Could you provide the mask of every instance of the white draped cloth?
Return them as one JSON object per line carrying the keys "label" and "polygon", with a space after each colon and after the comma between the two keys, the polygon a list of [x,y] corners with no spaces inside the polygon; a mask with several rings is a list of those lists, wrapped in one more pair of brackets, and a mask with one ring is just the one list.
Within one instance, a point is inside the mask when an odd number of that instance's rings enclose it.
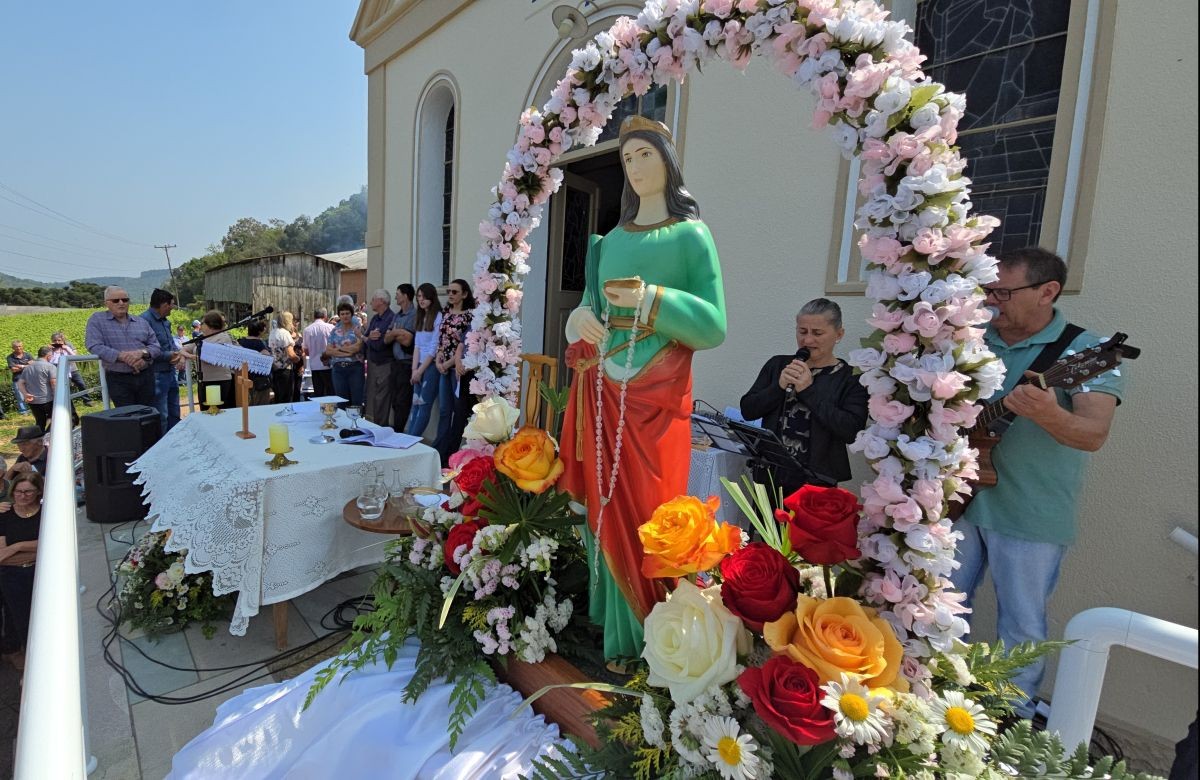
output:
{"label": "white draped cloth", "polygon": [[284,683],[249,689],[218,707],[214,724],[176,753],[168,780],[243,780],[247,778],[305,780],[384,778],[391,780],[504,780],[528,777],[535,757],[556,754],[561,745],[558,729],[527,707],[513,715],[523,698],[503,684],[492,688],[462,733],[453,752],[449,746],[448,730],[450,683],[440,679],[414,703],[403,702],[403,688],[413,676],[418,644],[407,643],[390,671],[381,662],[328,685],[305,711],[302,704],[321,664]]}
{"label": "white draped cloth", "polygon": [[[258,438],[243,441],[233,434],[241,428],[241,410],[228,410],[220,415],[190,414],[130,466],[130,472],[140,472],[135,482],[144,486],[154,531],[171,530],[167,551],[186,549],[185,572],[212,571],[214,594],[239,592],[229,632],[244,636],[250,619],[264,605],[286,601],[309,591],[344,571],[382,561],[385,543],[395,537],[358,530],[342,520],[342,508],[357,497],[364,482],[381,473],[386,483],[396,477],[410,485],[429,486],[439,484],[440,463],[436,451],[420,443],[402,450],[339,444],[315,444],[309,440],[320,432],[320,413],[276,417],[282,405],[250,407],[250,429]],[[269,424],[286,422],[295,464],[273,472],[266,466]]]}

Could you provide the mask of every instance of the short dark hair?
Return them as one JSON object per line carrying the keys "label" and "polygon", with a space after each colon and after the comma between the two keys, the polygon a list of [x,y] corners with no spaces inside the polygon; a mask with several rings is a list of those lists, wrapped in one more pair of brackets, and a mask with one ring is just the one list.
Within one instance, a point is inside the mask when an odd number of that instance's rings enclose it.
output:
{"label": "short dark hair", "polygon": [[247,333],[248,337],[253,337],[261,335],[266,330],[267,326],[266,321],[259,319],[261,320],[254,320],[247,325]]}
{"label": "short dark hair", "polygon": [[1004,252],[998,259],[998,264],[1002,267],[1013,269],[1020,267],[1024,269],[1026,283],[1031,285],[1047,283],[1053,281],[1058,282],[1060,289],[1053,300],[1057,301],[1065,284],[1067,273],[1066,263],[1061,257],[1054,253],[1037,246],[1030,246]]}
{"label": "short dark hair", "polygon": [[168,291],[156,288],[152,292],[149,301],[150,308],[156,308],[165,303],[175,303],[175,296]]}
{"label": "short dark hair", "polygon": [[344,311],[347,311],[353,313],[355,310],[353,305],[349,302],[340,302],[336,308],[337,313],[339,314]]}
{"label": "short dark hair", "polygon": [[409,283],[401,283],[395,289],[407,297],[410,301],[415,299],[415,289],[413,285]]}
{"label": "short dark hair", "polygon": [[46,357],[51,354],[53,350],[48,344],[44,346],[40,347],[37,353],[38,358]]}
{"label": "short dark hair", "polygon": [[226,321],[224,316],[220,311],[214,310],[209,310],[201,319],[201,323],[213,330],[223,330],[226,326]]}

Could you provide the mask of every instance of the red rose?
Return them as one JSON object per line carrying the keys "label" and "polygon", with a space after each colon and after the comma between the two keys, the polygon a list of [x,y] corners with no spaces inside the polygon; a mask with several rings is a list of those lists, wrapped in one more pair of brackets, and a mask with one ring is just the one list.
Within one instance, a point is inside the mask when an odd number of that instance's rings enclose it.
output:
{"label": "red rose", "polygon": [[473,518],[478,516],[479,512],[482,508],[482,503],[476,498],[471,498],[466,501],[459,507],[458,511],[466,518]]}
{"label": "red rose", "polygon": [[472,544],[475,536],[479,530],[487,525],[485,521],[478,519],[461,523],[451,528],[446,538],[443,548],[445,563],[452,574],[457,575],[461,572],[461,568],[453,559],[453,553],[461,546],[465,545],[469,548]]}
{"label": "red rose", "polygon": [[776,520],[789,525],[789,534],[793,547],[806,562],[819,565],[832,565],[859,558],[861,554],[857,547],[859,512],[861,508],[854,494],[841,488],[805,485],[784,500],[784,505],[790,512],[776,510]]}
{"label": "red rose", "polygon": [[480,456],[472,459],[462,465],[459,473],[455,478],[455,483],[464,494],[472,498],[476,496],[482,488],[484,483],[495,476],[496,471],[493,458],[489,456]]}
{"label": "red rose", "polygon": [[721,599],[728,609],[743,620],[752,631],[760,632],[764,623],[775,620],[795,607],[799,586],[799,573],[780,552],[762,542],[751,542],[719,563],[722,580]]}
{"label": "red rose", "polygon": [[770,727],[795,744],[811,746],[835,739],[834,713],[820,703],[823,696],[818,675],[811,669],[784,655],[771,657],[762,667],[750,667],[738,677],[738,684],[750,699],[756,712]]}

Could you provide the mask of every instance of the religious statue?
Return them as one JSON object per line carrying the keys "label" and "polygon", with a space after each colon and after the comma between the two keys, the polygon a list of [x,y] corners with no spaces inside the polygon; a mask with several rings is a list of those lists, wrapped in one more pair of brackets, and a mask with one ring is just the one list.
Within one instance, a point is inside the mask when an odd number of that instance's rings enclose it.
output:
{"label": "religious statue", "polygon": [[642,620],[665,595],[665,582],[644,577],[641,572],[642,551],[637,530],[660,504],[686,493],[690,460],[691,362],[693,351],[719,346],[727,333],[723,288],[717,252],[707,226],[699,220],[698,204],[685,189],[671,133],[665,125],[634,115],[622,123],[618,142],[625,178],[619,226],[603,237],[592,235],[586,262],[586,282],[583,300],[566,321],[567,363],[575,369],[561,447],[566,467],[561,485],[588,507],[587,541],[592,575],[590,618],[603,627],[605,659],[637,658],[643,645]]}

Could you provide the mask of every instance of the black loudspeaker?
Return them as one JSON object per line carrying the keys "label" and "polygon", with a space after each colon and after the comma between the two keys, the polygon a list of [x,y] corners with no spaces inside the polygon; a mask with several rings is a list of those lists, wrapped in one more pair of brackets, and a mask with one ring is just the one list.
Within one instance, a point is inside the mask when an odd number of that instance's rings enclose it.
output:
{"label": "black loudspeaker", "polygon": [[158,410],[150,406],[134,405],[105,410],[84,416],[81,421],[84,481],[87,515],[91,521],[101,523],[123,522],[146,518],[148,507],[142,502],[141,487],[133,484],[134,476],[127,473],[127,464],[137,459],[159,440],[161,433],[161,418]]}

